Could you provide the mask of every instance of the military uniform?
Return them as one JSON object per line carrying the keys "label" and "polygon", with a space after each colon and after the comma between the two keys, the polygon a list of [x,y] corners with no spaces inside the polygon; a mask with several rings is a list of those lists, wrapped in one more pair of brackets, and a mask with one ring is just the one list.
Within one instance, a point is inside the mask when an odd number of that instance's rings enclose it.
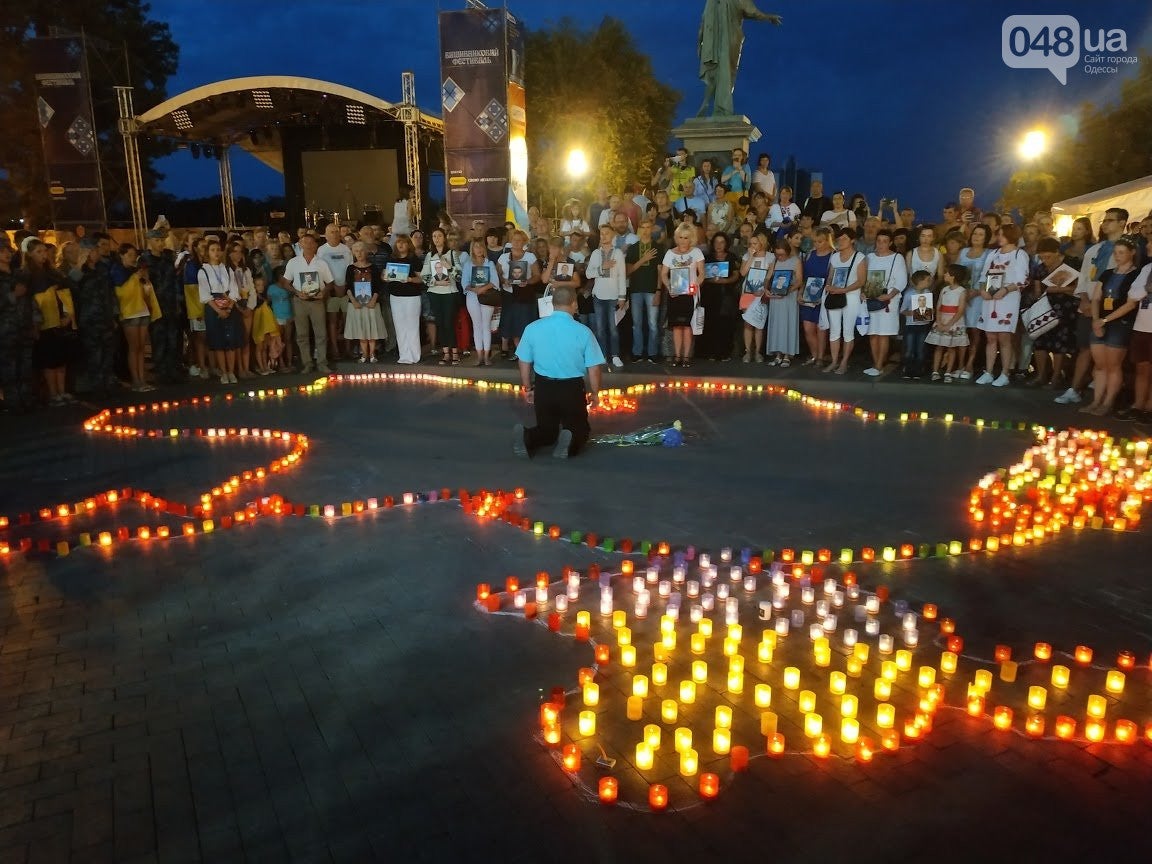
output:
{"label": "military uniform", "polygon": [[118,302],[107,268],[98,263],[94,267],[87,264],[74,273],[74,298],[77,308],[77,319],[84,360],[86,389],[100,394],[116,389],[118,383],[114,364],[119,331],[117,326]]}
{"label": "military uniform", "polygon": [[25,289],[24,296],[17,296],[15,290],[18,280],[14,274],[0,271],[0,388],[3,392],[5,408],[11,410],[23,410],[32,406],[35,397],[32,354],[35,334],[39,327],[38,308]]}
{"label": "military uniform", "polygon": [[164,384],[178,384],[186,378],[182,362],[183,351],[184,303],[183,285],[179,284],[175,270],[175,255],[169,250],[163,250],[159,256],[145,250],[140,257],[140,264],[148,270],[154,293],[162,315],[150,324],[150,336],[152,365],[157,382]]}

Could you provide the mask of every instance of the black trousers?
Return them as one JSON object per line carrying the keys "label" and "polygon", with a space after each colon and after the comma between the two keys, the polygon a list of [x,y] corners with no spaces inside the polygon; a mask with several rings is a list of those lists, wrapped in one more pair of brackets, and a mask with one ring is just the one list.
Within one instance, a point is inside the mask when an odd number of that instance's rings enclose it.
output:
{"label": "black trousers", "polygon": [[583,378],[563,379],[551,379],[536,375],[534,401],[536,425],[525,430],[525,444],[530,454],[535,449],[555,445],[561,426],[571,431],[572,439],[568,455],[576,455],[586,444],[590,434],[585,390]]}

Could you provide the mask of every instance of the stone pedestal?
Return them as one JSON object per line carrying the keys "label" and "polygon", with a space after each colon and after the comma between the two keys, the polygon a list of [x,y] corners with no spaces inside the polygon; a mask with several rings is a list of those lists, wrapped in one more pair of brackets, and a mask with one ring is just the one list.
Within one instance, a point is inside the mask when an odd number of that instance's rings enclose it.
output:
{"label": "stone pedestal", "polygon": [[[731,150],[738,147],[749,153],[749,146],[759,140],[761,133],[743,114],[729,116],[692,118],[672,130],[672,134],[681,139],[693,158],[693,164],[698,168],[702,158],[712,158],[717,168],[715,175],[720,176],[723,168],[730,164]],[[749,164],[755,166],[755,155],[749,154]]]}

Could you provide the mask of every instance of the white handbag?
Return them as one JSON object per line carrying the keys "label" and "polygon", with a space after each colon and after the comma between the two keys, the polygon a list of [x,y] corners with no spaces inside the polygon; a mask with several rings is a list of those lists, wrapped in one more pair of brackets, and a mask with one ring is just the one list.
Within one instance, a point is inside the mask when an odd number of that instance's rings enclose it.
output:
{"label": "white handbag", "polygon": [[764,329],[766,325],[768,317],[768,308],[767,304],[757,298],[757,302],[752,303],[742,314],[742,319],[756,330]]}
{"label": "white handbag", "polygon": [[694,336],[698,336],[702,335],[704,331],[705,315],[705,308],[698,304],[695,309],[691,321],[691,331]]}
{"label": "white handbag", "polygon": [[1060,324],[1059,314],[1054,310],[1046,293],[1021,313],[1029,337],[1034,339],[1049,332]]}
{"label": "white handbag", "polygon": [[538,298],[538,314],[540,318],[551,316],[554,310],[553,299],[553,291],[551,286],[547,286],[542,297]]}

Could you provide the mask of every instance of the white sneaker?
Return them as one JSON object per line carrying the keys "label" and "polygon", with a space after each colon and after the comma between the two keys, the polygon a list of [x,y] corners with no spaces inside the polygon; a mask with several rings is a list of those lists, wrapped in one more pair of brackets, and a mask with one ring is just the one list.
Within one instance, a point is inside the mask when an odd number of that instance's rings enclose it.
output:
{"label": "white sneaker", "polygon": [[613,356],[611,361],[614,368],[618,369],[623,368],[623,363],[620,357],[617,356]]}
{"label": "white sneaker", "polygon": [[1002,374],[992,382],[992,386],[997,387],[1004,387],[1010,385],[1010,378],[1006,374]]}
{"label": "white sneaker", "polygon": [[1074,388],[1070,388],[1054,400],[1057,404],[1077,404],[1081,402],[1082,398],[1078,392]]}
{"label": "white sneaker", "polygon": [[197,365],[192,365],[189,369],[189,377],[199,377],[200,373],[200,369]]}
{"label": "white sneaker", "polygon": [[225,384],[229,384],[230,382],[229,376],[226,374],[222,374],[220,377],[220,383]]}
{"label": "white sneaker", "polygon": [[980,377],[975,380],[975,384],[980,385],[985,385],[991,383],[995,380],[991,373],[985,371]]}
{"label": "white sneaker", "polygon": [[238,384],[238,377],[233,373],[229,373],[230,382],[228,383],[234,384]]}
{"label": "white sneaker", "polygon": [[966,370],[962,370],[956,377],[960,380],[971,380],[973,374]]}
{"label": "white sneaker", "polygon": [[880,370],[873,367],[870,367],[864,370],[864,374],[872,377],[876,377],[881,374]]}

